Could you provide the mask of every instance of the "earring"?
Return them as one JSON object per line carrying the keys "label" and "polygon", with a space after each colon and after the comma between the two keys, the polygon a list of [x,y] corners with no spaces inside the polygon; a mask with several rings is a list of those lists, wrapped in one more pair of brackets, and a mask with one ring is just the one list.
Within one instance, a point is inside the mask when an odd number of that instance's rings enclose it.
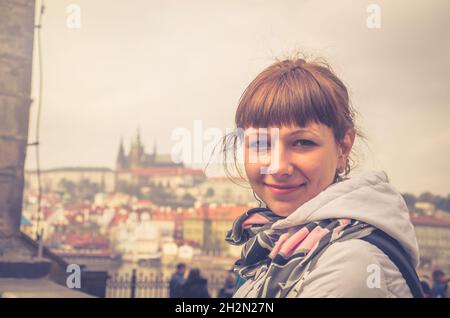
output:
{"label": "earring", "polygon": [[342,181],[342,177],[339,175],[345,170],[341,168],[343,167],[339,167],[336,169],[335,176],[333,183],[334,181],[334,183]]}
{"label": "earring", "polygon": [[342,167],[338,167],[337,172],[337,173],[341,174],[341,173],[345,172],[345,171],[349,165],[349,160],[347,157],[345,163],[344,167],[340,166]]}

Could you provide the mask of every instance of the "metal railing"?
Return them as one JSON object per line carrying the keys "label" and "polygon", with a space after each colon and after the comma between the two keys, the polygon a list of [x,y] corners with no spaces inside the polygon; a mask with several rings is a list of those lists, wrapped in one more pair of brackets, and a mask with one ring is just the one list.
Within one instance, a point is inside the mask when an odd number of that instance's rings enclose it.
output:
{"label": "metal railing", "polygon": [[[126,273],[122,275],[116,273],[108,279],[106,287],[106,298],[169,298],[169,287],[170,277],[164,276],[162,272],[157,274],[152,273],[145,275],[134,270],[130,273]],[[212,275],[204,277],[208,280],[208,289],[211,297],[217,297],[219,289],[223,287],[225,281],[226,273],[223,275]]]}

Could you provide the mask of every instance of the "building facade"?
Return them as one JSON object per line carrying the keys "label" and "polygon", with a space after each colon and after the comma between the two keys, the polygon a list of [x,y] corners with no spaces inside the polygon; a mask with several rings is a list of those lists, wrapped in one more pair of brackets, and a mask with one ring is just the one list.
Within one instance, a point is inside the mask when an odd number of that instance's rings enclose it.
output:
{"label": "building facade", "polygon": [[232,227],[234,220],[254,206],[244,205],[233,205],[225,204],[221,205],[213,204],[205,204],[195,209],[195,213],[191,215],[185,215],[183,218],[183,240],[188,244],[192,242],[203,250],[204,254],[219,256],[231,256],[235,257],[239,256],[241,250],[241,246],[235,246],[231,245],[224,240],[227,233]]}
{"label": "building facade", "polygon": [[[99,167],[61,167],[63,168],[48,169],[40,171],[41,179],[41,184],[42,190],[47,192],[56,191],[64,191],[64,182],[71,182],[79,185],[81,182],[86,181],[92,184],[96,184],[101,192],[112,192],[115,188],[115,174],[112,169]],[[37,171],[26,171],[26,188],[29,190],[38,190],[38,184]]]}
{"label": "building facade", "polygon": [[450,274],[450,222],[436,217],[435,216],[421,215],[413,213],[411,217],[414,226],[419,247],[420,255],[422,264],[428,264],[430,271],[434,269],[439,268]]}

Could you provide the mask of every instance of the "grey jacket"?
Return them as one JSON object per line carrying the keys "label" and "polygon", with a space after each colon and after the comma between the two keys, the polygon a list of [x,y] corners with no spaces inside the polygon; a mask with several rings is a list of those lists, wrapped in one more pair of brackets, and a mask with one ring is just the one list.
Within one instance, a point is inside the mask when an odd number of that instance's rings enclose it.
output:
{"label": "grey jacket", "polygon": [[[388,234],[399,242],[408,254],[413,265],[417,267],[419,256],[418,245],[407,207],[400,193],[390,184],[386,173],[382,171],[371,171],[331,185],[315,197],[301,206],[289,216],[273,224],[272,228],[281,229],[329,218],[350,218],[362,221],[372,225]],[[375,246],[356,237],[336,242],[326,249],[309,263],[300,281],[292,289],[286,297],[412,297],[410,290],[398,269],[386,255]],[[261,270],[255,276],[239,288],[234,297],[256,297],[259,288],[264,284],[265,272]]]}

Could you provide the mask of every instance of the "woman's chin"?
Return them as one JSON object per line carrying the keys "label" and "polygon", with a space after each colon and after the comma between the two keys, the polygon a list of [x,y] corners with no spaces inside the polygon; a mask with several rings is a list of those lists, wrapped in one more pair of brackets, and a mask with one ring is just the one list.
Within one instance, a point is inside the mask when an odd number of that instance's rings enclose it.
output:
{"label": "woman's chin", "polygon": [[292,202],[274,202],[268,206],[272,212],[280,216],[285,217],[286,217],[293,213],[298,207],[297,205],[293,205]]}

